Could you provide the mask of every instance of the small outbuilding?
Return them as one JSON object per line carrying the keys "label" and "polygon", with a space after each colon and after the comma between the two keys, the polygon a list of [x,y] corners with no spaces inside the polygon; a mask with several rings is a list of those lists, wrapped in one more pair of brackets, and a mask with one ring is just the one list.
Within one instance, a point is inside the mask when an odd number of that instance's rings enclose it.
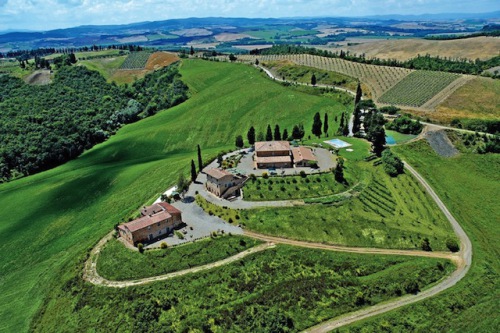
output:
{"label": "small outbuilding", "polygon": [[241,175],[232,173],[226,170],[217,168],[213,168],[205,171],[207,176],[207,180],[205,184],[205,188],[210,192],[219,197],[223,198],[227,198],[232,196],[236,196],[240,195],[240,190],[247,178],[246,176]]}
{"label": "small outbuilding", "polygon": [[293,161],[294,161],[295,166],[300,167],[307,167],[312,165],[317,164],[317,159],[310,148],[299,146],[300,147],[296,147],[292,148]]}

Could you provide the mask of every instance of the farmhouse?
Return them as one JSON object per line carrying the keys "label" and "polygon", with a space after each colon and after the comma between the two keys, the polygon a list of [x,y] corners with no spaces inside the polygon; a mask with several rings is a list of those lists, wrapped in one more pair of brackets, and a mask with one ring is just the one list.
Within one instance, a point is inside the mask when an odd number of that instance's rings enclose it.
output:
{"label": "farmhouse", "polygon": [[289,168],[293,167],[292,160],[291,151],[289,142],[285,141],[265,141],[261,142],[255,142],[255,164],[257,168]]}
{"label": "farmhouse", "polygon": [[294,164],[299,167],[306,167],[317,163],[317,159],[313,154],[311,150],[311,149],[305,147],[299,146],[300,147],[296,147],[292,148],[292,152]]}
{"label": "farmhouse", "polygon": [[151,241],[156,239],[165,237],[171,233],[173,229],[179,226],[182,222],[181,211],[166,202],[160,202],[148,207],[144,207],[141,211],[141,217],[130,222],[118,226],[119,235],[126,241],[134,246],[138,243]]}
{"label": "farmhouse", "polygon": [[227,198],[231,196],[237,196],[240,194],[240,190],[247,177],[240,175],[236,175],[232,173],[222,169],[216,168],[212,168],[205,172],[207,176],[207,180],[205,184],[205,188],[210,192],[219,197],[223,198]]}

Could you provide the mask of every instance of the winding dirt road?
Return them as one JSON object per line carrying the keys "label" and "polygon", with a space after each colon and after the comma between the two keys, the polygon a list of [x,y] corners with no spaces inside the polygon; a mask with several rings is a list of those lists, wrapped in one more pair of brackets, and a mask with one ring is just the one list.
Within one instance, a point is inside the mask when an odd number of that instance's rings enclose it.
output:
{"label": "winding dirt road", "polygon": [[239,260],[251,254],[260,252],[279,244],[286,244],[294,246],[333,251],[365,254],[386,255],[401,255],[450,259],[457,267],[453,273],[434,286],[415,295],[408,295],[389,301],[385,302],[329,320],[304,331],[310,333],[328,332],[337,328],[411,304],[433,296],[453,286],[465,276],[472,263],[472,244],[465,232],[431,187],[413,167],[404,162],[406,169],[414,175],[433,199],[449,221],[460,242],[460,251],[457,253],[391,249],[347,247],[300,241],[265,235],[249,231],[244,231],[246,236],[258,239],[267,242],[263,244],[216,262],[196,267],[163,275],[140,279],[121,281],[111,281],[100,276],[97,271],[97,261],[102,248],[113,236],[113,231],[100,240],[97,245],[93,248],[85,265],[83,276],[84,280],[97,285],[118,288],[147,284],[152,282],[165,280],[222,266]]}

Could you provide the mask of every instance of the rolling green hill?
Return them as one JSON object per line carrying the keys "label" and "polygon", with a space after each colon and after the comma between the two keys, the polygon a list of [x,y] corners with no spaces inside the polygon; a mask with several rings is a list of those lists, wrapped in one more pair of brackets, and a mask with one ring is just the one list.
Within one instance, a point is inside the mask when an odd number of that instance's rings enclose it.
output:
{"label": "rolling green hill", "polygon": [[0,206],[3,214],[0,224],[1,252],[0,331],[27,331],[31,320],[51,290],[61,287],[65,272],[83,260],[88,250],[119,221],[125,219],[144,203],[175,183],[179,171],[188,171],[190,159],[196,158],[195,147],[201,143],[204,158],[208,159],[222,149],[231,149],[237,134],[245,135],[251,124],[263,131],[268,123],[290,128],[300,121],[309,129],[315,112],[330,112],[330,119],[346,110],[344,106],[329,98],[313,96],[286,88],[265,78],[256,70],[248,66],[187,60],[181,67],[183,78],[195,96],[181,105],[134,124],[126,126],[106,142],[96,146],[78,158],[55,169],[9,183],[0,185]]}

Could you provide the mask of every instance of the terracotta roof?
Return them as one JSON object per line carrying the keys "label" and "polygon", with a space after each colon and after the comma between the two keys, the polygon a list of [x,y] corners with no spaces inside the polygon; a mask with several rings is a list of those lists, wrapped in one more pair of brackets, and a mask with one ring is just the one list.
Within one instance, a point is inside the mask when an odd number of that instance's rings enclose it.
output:
{"label": "terracotta roof", "polygon": [[216,168],[214,168],[207,170],[205,173],[210,176],[217,179],[221,179],[227,176],[233,176],[233,174],[225,170]]}
{"label": "terracotta roof", "polygon": [[151,216],[147,215],[127,223],[123,224],[123,226],[127,228],[130,232],[134,232],[141,229],[147,228],[147,227],[159,222],[164,221],[172,217],[168,212],[164,211],[162,212]]}
{"label": "terracotta roof", "polygon": [[294,162],[296,163],[304,160],[309,161],[317,161],[317,159],[313,154],[311,150],[311,149],[304,147],[301,146],[299,147],[292,148],[292,153],[294,158]]}
{"label": "terracotta roof", "polygon": [[166,202],[161,202],[157,204],[161,206],[170,214],[173,215],[177,214],[181,214],[181,211],[172,205]]}
{"label": "terracotta roof", "polygon": [[267,157],[256,157],[256,162],[259,163],[282,163],[287,162],[291,163],[291,156],[271,156]]}
{"label": "terracotta roof", "polygon": [[265,141],[261,142],[255,142],[255,152],[274,151],[283,151],[290,150],[290,145],[288,141]]}

